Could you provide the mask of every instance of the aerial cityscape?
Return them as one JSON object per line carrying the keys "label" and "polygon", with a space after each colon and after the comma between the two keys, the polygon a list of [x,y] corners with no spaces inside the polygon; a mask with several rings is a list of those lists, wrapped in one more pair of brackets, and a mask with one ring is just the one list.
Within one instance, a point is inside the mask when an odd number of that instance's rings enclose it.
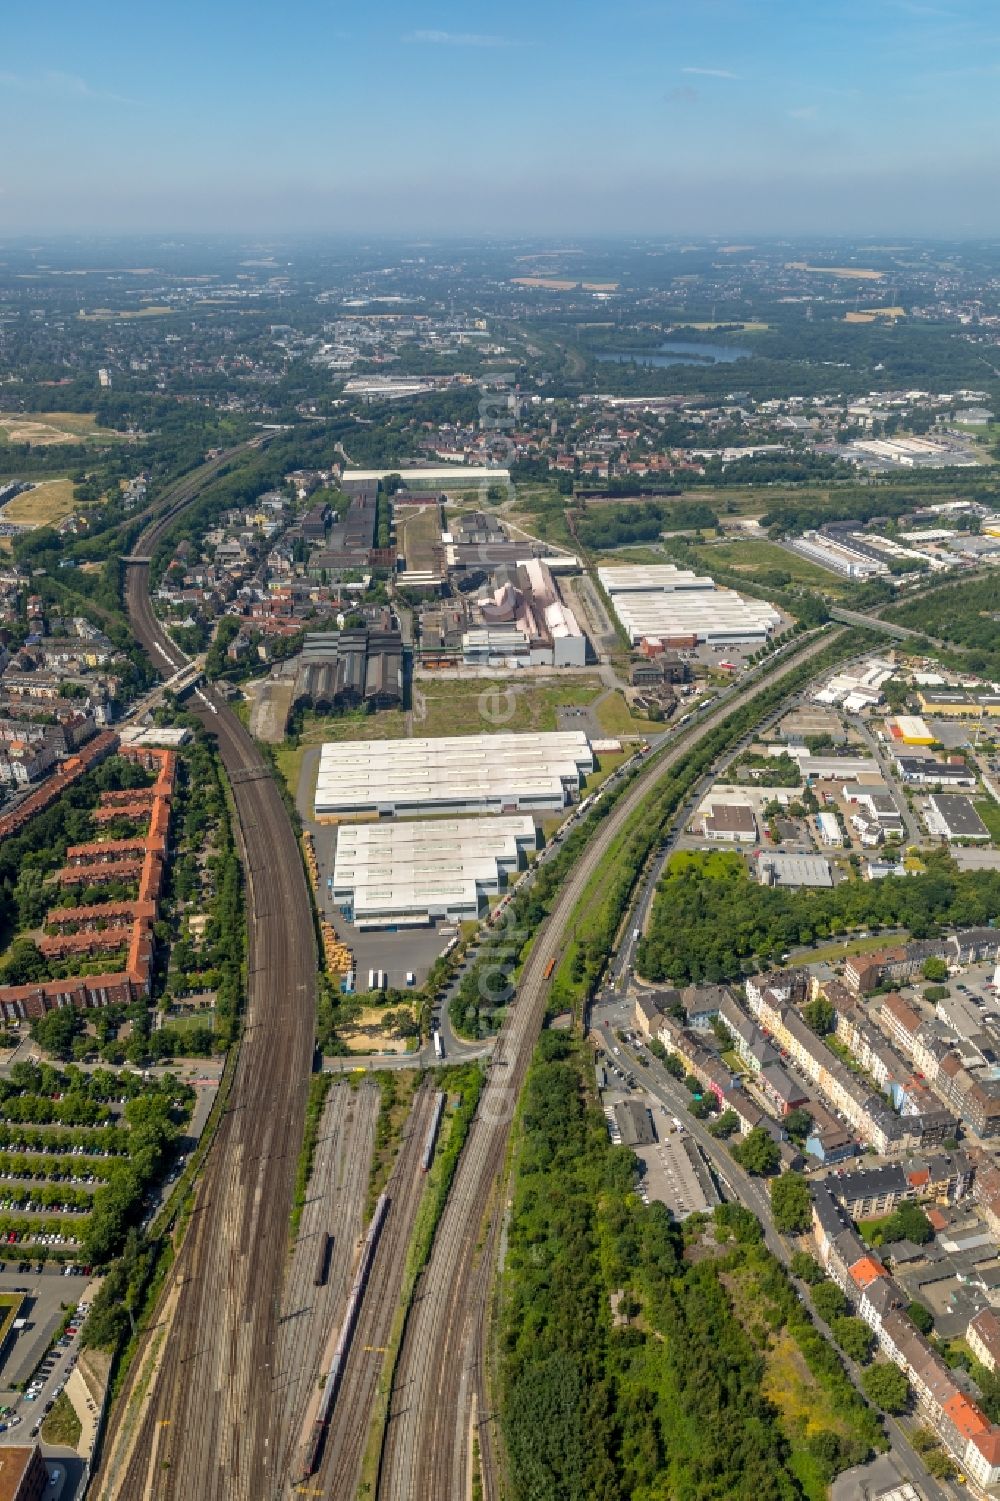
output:
{"label": "aerial cityscape", "polygon": [[299,7],[280,21],[255,0],[145,15],[108,0],[86,15],[57,0],[50,35],[13,17],[1,78],[11,137],[0,174],[0,1501],[1000,1501],[1000,299],[995,18],[980,0],[850,0],[833,12],[723,0],[558,14],[555,7]]}

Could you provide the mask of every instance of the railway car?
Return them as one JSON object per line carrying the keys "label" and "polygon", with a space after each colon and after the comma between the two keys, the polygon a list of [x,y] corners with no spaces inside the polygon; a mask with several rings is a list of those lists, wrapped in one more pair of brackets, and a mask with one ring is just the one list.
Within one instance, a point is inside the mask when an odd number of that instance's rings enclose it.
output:
{"label": "railway car", "polygon": [[333,1240],[332,1235],[328,1232],[324,1232],[321,1238],[313,1284],[317,1287],[325,1285],[328,1275],[330,1256]]}
{"label": "railway car", "polygon": [[543,973],[543,977],[546,981],[552,977],[556,964],[556,959],[554,955],[548,960]]}
{"label": "railway car", "polygon": [[383,1192],[378,1201],[362,1248],[355,1277],[347,1302],[339,1336],[330,1367],[325,1380],[316,1418],[309,1435],[304,1442],[297,1479],[299,1484],[308,1479],[318,1469],[332,1412],[349,1350],[375,1250],[389,1206],[388,1194]]}
{"label": "railway car", "polygon": [[446,1097],[444,1092],[437,1092],[433,1115],[428,1130],[421,1161],[421,1169],[425,1174],[429,1169],[433,1158],[436,1141]]}

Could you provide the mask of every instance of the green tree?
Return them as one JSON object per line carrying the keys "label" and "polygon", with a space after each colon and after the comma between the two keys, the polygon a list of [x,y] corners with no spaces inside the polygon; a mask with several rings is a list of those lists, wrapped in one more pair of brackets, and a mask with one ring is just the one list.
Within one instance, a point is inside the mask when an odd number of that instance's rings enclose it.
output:
{"label": "green tree", "polygon": [[789,1172],[772,1179],[770,1186],[770,1195],[772,1214],[776,1228],[782,1233],[795,1234],[805,1232],[811,1224],[811,1193],[806,1179],[799,1173]]}
{"label": "green tree", "polygon": [[824,1281],[813,1288],[811,1295],[813,1304],[819,1316],[829,1325],[834,1318],[846,1315],[848,1305],[843,1293],[835,1284],[829,1281]]}
{"label": "green tree", "polygon": [[922,975],[926,980],[939,983],[948,979],[948,966],[946,961],[939,957],[928,957],[922,965]]}
{"label": "green tree", "polygon": [[833,1006],[825,997],[819,996],[803,1008],[803,1017],[811,1029],[819,1036],[824,1036],[833,1031],[836,1021],[836,1014]]}
{"label": "green tree", "polygon": [[874,1337],[870,1328],[862,1319],[848,1316],[840,1316],[833,1319],[830,1325],[834,1338],[848,1357],[860,1364],[865,1364],[870,1358],[874,1341]]}
{"label": "green tree", "polygon": [[862,1375],[862,1386],[867,1397],[877,1406],[890,1413],[897,1414],[906,1410],[910,1397],[910,1388],[907,1379],[901,1370],[891,1363],[878,1363],[870,1366]]}
{"label": "green tree", "polygon": [[934,1325],[933,1314],[922,1304],[915,1300],[909,1303],[906,1310],[910,1319],[919,1331],[925,1335],[929,1335]]}
{"label": "green tree", "polygon": [[752,1175],[767,1176],[776,1171],[780,1161],[780,1150],[768,1132],[763,1127],[755,1127],[742,1141],[731,1144],[730,1150],[736,1162]]}
{"label": "green tree", "polygon": [[81,1024],[79,1013],[71,1007],[63,1007],[45,1014],[32,1023],[32,1036],[44,1050],[61,1059],[69,1059],[72,1055],[73,1043]]}
{"label": "green tree", "polygon": [[927,1216],[917,1204],[908,1201],[900,1204],[891,1216],[885,1222],[882,1229],[882,1243],[887,1244],[902,1240],[908,1240],[919,1245],[928,1243],[933,1237],[933,1229]]}
{"label": "green tree", "polygon": [[810,1285],[817,1285],[825,1279],[825,1274],[817,1259],[805,1251],[795,1251],[792,1256],[790,1262],[790,1270],[793,1276]]}
{"label": "green tree", "polygon": [[728,1109],[723,1111],[715,1122],[708,1128],[711,1134],[718,1138],[729,1138],[739,1127],[739,1118],[734,1110]]}
{"label": "green tree", "polygon": [[813,1119],[809,1111],[803,1108],[796,1108],[789,1112],[783,1122],[788,1135],[796,1144],[801,1146],[805,1141],[812,1126]]}

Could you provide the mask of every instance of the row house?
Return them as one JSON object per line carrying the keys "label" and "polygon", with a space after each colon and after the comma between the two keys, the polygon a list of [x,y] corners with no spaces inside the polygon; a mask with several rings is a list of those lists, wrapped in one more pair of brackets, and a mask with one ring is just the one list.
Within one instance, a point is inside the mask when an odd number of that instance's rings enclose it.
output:
{"label": "row house", "polygon": [[852,1220],[881,1217],[892,1212],[901,1201],[912,1196],[913,1192],[902,1166],[898,1164],[888,1164],[849,1173],[843,1172],[831,1176],[824,1181]]}
{"label": "row house", "polygon": [[966,1332],[966,1341],[975,1358],[991,1372],[995,1372],[1000,1362],[1000,1318],[991,1307],[982,1310],[971,1319]]}
{"label": "row house", "polygon": [[[66,908],[55,908],[57,933],[37,939],[38,950],[56,959],[74,954],[124,951],[124,969],[114,973],[55,980],[26,985],[0,987],[0,1014],[6,1021],[40,1017],[48,1011],[68,1005],[83,1008],[131,1002],[150,994],[154,951],[154,927],[157,904],[161,896],[169,831],[170,801],[176,777],[176,753],[170,750],[125,746],[120,754],[158,772],[152,802],[146,807],[148,826],[144,839],[96,842],[68,847],[66,868],[59,874],[62,885],[93,881],[94,874],[105,877],[127,864],[138,883],[136,901],[129,905],[131,922],[124,924],[105,911],[106,927],[98,927],[94,907],[74,909],[81,921],[66,924]],[[116,800],[110,806],[118,812],[117,794],[104,794]],[[122,860],[124,854],[134,854],[133,860]]]}
{"label": "row house", "polygon": [[837,1117],[816,1098],[809,1100],[808,1109],[812,1122],[805,1144],[808,1153],[824,1164],[834,1164],[855,1156],[858,1149],[850,1132]]}
{"label": "row house", "polygon": [[844,975],[847,987],[855,994],[868,994],[887,982],[904,983],[918,976],[925,961],[930,958],[942,958],[951,966],[996,957],[1000,951],[1000,929],[981,927],[962,930],[948,937],[915,941],[874,954],[849,956],[845,964]]}
{"label": "row house", "polygon": [[664,1016],[661,1020],[657,1038],[668,1051],[678,1056],[685,1064],[693,1076],[714,1095],[720,1106],[724,1106],[736,1083],[730,1072],[714,1053],[705,1048],[696,1033],[684,1027],[672,1017]]}
{"label": "row house", "polygon": [[64,761],[46,781],[12,811],[0,817],[0,840],[13,836],[36,814],[52,804],[67,788],[106,758],[118,745],[117,735],[104,731],[82,748],[80,752]]}
{"label": "row house", "polygon": [[954,1123],[948,1113],[927,1100],[921,1102],[923,1109],[898,1116],[883,1098],[852,1073],[808,1026],[800,1014],[766,989],[759,999],[758,1019],[805,1074],[861,1136],[883,1155],[895,1155],[917,1147],[929,1140],[944,1140],[954,1130]]}
{"label": "row house", "polygon": [[[885,997],[876,1017],[878,1023],[890,1038],[898,1044],[946,1107],[953,1112],[980,1138],[987,1139],[1000,1134],[1000,1082],[989,1075],[984,1068],[981,1073],[973,1069],[938,1034],[934,1026],[923,1021],[912,1007],[896,994]],[[994,932],[992,930],[969,930],[972,935]],[[969,942],[980,942],[980,938],[974,937]]]}
{"label": "row house", "polygon": [[911,1070],[891,1048],[853,996],[838,982],[835,990],[832,984],[823,988],[826,999],[834,1006],[836,1021],[834,1034],[880,1088],[891,1091],[894,1085],[909,1077]]}
{"label": "row house", "polygon": [[865,1247],[826,1183],[813,1184],[813,1232],[819,1258],[829,1275],[855,1304],[858,1314],[872,1329],[883,1353],[905,1372],[924,1417],[981,1493],[1000,1482],[1000,1428],[990,1423],[983,1412],[957,1385],[952,1371],[903,1312],[910,1301],[876,1255]]}
{"label": "row house", "polygon": [[1000,1169],[981,1150],[974,1153],[975,1163],[975,1174],[973,1184],[973,1197],[979,1211],[994,1235],[1000,1240]]}
{"label": "row house", "polygon": [[881,1217],[892,1212],[901,1201],[912,1199],[933,1200],[939,1204],[954,1204],[965,1198],[971,1190],[974,1176],[974,1165],[963,1152],[910,1160],[906,1165],[896,1163],[833,1174],[825,1182],[853,1220]]}
{"label": "row house", "polygon": [[745,983],[746,996],[753,1014],[758,1015],[764,992],[769,991],[782,1001],[793,1004],[801,1004],[808,998],[810,989],[810,975],[803,967],[773,972],[749,977]]}
{"label": "row house", "polygon": [[759,1087],[781,1117],[787,1115],[793,1110],[809,1104],[809,1096],[779,1064],[773,1062],[762,1069],[759,1078]]}
{"label": "row house", "polygon": [[726,1108],[734,1111],[739,1121],[739,1129],[741,1136],[745,1136],[759,1126],[767,1127],[769,1120],[765,1113],[740,1086],[736,1085],[726,1098]]}
{"label": "row house", "polygon": [[763,1034],[732,994],[728,994],[721,1002],[719,1008],[719,1018],[724,1024],[732,1039],[734,1049],[742,1061],[751,1067],[755,1066],[751,1059],[751,1050],[756,1042],[763,1040]]}

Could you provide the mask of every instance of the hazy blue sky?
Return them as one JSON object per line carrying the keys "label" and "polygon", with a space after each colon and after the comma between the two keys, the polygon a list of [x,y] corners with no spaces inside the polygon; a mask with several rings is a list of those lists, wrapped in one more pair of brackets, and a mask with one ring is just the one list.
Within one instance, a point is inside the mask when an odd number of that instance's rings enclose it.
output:
{"label": "hazy blue sky", "polygon": [[509,0],[504,4],[423,0],[159,0],[48,0],[44,26],[30,5],[6,6],[0,66],[0,233],[52,229],[153,229],[637,232],[886,232],[961,235],[1000,232],[1000,11],[995,0],[714,0]]}

